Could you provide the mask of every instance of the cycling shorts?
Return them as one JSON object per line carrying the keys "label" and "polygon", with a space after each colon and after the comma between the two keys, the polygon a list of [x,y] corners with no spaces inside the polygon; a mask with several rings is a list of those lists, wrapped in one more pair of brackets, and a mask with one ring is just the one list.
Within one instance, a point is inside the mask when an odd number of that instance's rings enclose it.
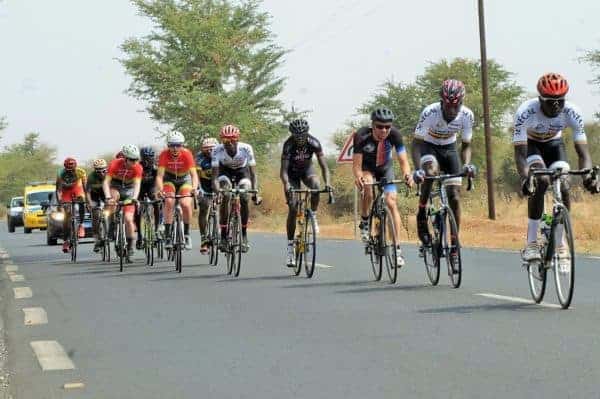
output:
{"label": "cycling shorts", "polygon": [[[441,174],[457,174],[461,172],[461,162],[456,147],[456,143],[454,143],[443,145],[437,145],[426,142],[421,143],[421,151],[420,168],[423,168],[424,164],[432,162],[439,165],[439,170]],[[448,179],[444,181],[444,185],[462,185],[462,180],[461,176],[456,178]]]}

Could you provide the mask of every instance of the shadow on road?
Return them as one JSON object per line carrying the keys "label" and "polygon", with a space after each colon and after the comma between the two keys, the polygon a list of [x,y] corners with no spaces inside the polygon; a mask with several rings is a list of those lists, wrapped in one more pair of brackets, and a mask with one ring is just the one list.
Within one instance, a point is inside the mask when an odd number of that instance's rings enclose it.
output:
{"label": "shadow on road", "polygon": [[372,286],[361,288],[350,289],[344,290],[339,290],[335,293],[342,293],[346,294],[357,293],[368,293],[390,291],[404,291],[427,290],[433,288],[430,284],[408,285],[395,285],[390,284],[383,286]]}
{"label": "shadow on road", "polygon": [[273,276],[267,276],[245,277],[239,277],[237,278],[233,277],[216,281],[217,283],[221,283],[223,282],[227,283],[232,282],[255,281],[261,281],[276,280],[289,279],[292,277],[288,275],[275,275]]}
{"label": "shadow on road", "polygon": [[[184,280],[188,280],[193,279],[191,280],[200,279],[205,279],[222,278],[224,274],[208,275],[199,275],[191,276],[181,275],[177,273],[177,275],[170,277],[157,278],[150,281],[169,281]],[[171,272],[176,273],[174,270]]]}
{"label": "shadow on road", "polygon": [[370,280],[362,280],[358,281],[349,281],[323,282],[305,283],[283,286],[283,288],[301,288],[322,287],[350,286],[365,285],[376,282]]}
{"label": "shadow on road", "polygon": [[519,303],[496,303],[494,304],[470,305],[435,308],[419,310],[418,313],[425,314],[442,314],[446,313],[461,314],[468,314],[476,312],[503,311],[556,311],[552,309],[539,306],[535,304]]}
{"label": "shadow on road", "polygon": [[128,272],[126,267],[122,273],[117,270],[112,270],[113,274],[101,276],[99,277],[106,278],[119,278],[135,276],[150,276],[159,274],[176,273],[175,269],[163,269],[159,270],[155,269],[147,268],[143,271],[137,272]]}

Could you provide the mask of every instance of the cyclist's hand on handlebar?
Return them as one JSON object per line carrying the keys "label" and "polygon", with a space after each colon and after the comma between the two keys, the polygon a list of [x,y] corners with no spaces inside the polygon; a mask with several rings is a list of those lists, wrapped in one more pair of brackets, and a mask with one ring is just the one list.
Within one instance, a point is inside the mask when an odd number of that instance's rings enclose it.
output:
{"label": "cyclist's hand on handlebar", "polygon": [[255,193],[252,197],[252,200],[255,205],[260,205],[262,202],[262,197],[256,194]]}
{"label": "cyclist's hand on handlebar", "polygon": [[417,169],[419,170],[415,170],[412,177],[414,182],[417,184],[421,184],[424,182],[425,178],[425,171],[422,169]]}
{"label": "cyclist's hand on handlebar", "polygon": [[521,191],[524,196],[528,196],[534,194],[535,190],[535,186],[533,184],[533,179],[530,177],[522,177],[521,180]]}
{"label": "cyclist's hand on handlebar", "polygon": [[365,177],[361,176],[357,178],[355,178],[355,184],[359,191],[363,191],[364,189],[364,182],[365,184],[364,178]]}
{"label": "cyclist's hand on handlebar", "polygon": [[583,184],[586,190],[590,192],[592,194],[596,194],[600,192],[600,188],[598,178],[591,173],[590,173],[583,177]]}
{"label": "cyclist's hand on handlebar", "polygon": [[325,190],[330,193],[333,192],[333,188],[330,184],[326,184],[325,186]]}
{"label": "cyclist's hand on handlebar", "polygon": [[106,203],[111,206],[114,206],[116,204],[116,200],[115,199],[111,197],[112,198],[106,198]]}
{"label": "cyclist's hand on handlebar", "polygon": [[413,187],[415,183],[413,177],[411,173],[407,173],[404,175],[404,179],[407,186],[412,188]]}
{"label": "cyclist's hand on handlebar", "polygon": [[473,178],[475,177],[477,172],[477,168],[472,164],[465,164],[463,167],[463,172],[465,173],[466,177]]}

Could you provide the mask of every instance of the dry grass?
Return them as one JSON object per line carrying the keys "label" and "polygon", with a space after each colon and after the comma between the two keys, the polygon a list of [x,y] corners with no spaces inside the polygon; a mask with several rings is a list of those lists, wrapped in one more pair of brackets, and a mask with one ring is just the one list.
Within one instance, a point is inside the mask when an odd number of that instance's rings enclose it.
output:
{"label": "dry grass", "polygon": [[[468,193],[463,199],[463,218],[461,230],[461,239],[464,246],[510,249],[522,249],[525,240],[527,219],[527,201],[516,196],[498,198],[496,205],[496,221],[489,220],[487,216],[487,198],[478,193]],[[571,217],[576,237],[576,248],[579,253],[600,253],[600,204],[594,196],[578,193],[579,200],[573,202]],[[252,216],[253,220],[251,226],[254,230],[284,233],[287,210],[279,180],[274,176],[261,183],[264,201],[261,212],[254,210]],[[324,237],[348,239],[354,239],[352,214],[337,218],[329,214],[323,197],[319,212],[320,235]],[[412,206],[405,207],[408,225],[402,232],[402,240],[416,243],[416,223]],[[416,204],[416,197],[410,201]],[[548,196],[547,203],[551,200]]]}

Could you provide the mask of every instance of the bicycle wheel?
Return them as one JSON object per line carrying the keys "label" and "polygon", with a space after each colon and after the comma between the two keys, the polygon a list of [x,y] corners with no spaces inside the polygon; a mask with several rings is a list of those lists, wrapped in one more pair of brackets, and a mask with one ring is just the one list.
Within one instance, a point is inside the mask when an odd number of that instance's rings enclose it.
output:
{"label": "bicycle wheel", "polygon": [[[560,207],[559,212],[555,217],[557,223],[551,234],[551,240],[554,240],[557,235],[557,228],[563,230],[562,237],[562,243],[557,243],[554,246],[555,250],[552,256],[552,263],[554,271],[557,295],[562,308],[567,309],[570,305],[574,293],[575,273],[575,260],[574,239],[568,210],[564,207]],[[561,260],[559,255],[561,251],[563,255]],[[563,246],[560,252],[557,247]]]}
{"label": "bicycle wheel", "polygon": [[179,218],[180,217],[176,217],[173,227],[176,228],[175,235],[175,241],[173,244],[173,248],[174,258],[176,270],[178,273],[182,273],[182,259],[183,239],[184,241],[183,232],[183,224]]}
{"label": "bicycle wheel", "polygon": [[98,223],[98,239],[102,244],[102,261],[105,262],[107,261],[107,255],[105,242],[106,236],[106,227],[104,219],[101,215],[99,220]]}
{"label": "bicycle wheel", "polygon": [[124,262],[126,254],[126,242],[124,234],[124,228],[123,221],[120,219],[117,226],[117,237],[116,241],[117,243],[117,253],[119,257],[120,272],[123,272],[124,266]]}
{"label": "bicycle wheel", "polygon": [[382,276],[383,259],[383,255],[380,249],[382,246],[380,242],[380,229],[381,221],[379,216],[374,214],[374,210],[373,209],[369,218],[369,229],[370,235],[368,244],[368,249],[373,272],[376,281],[380,280]]}
{"label": "bicycle wheel", "polygon": [[316,240],[315,223],[313,213],[311,210],[307,210],[306,213],[304,231],[304,263],[305,271],[307,278],[312,278],[315,269],[316,251]]}
{"label": "bicycle wheel", "polygon": [[[77,235],[78,233],[77,229],[78,229],[77,223],[73,220],[71,223],[71,237],[70,241],[71,251],[71,262],[76,263],[77,257],[77,251],[78,239]],[[74,216],[72,216],[72,219],[74,219]]]}
{"label": "bicycle wheel", "polygon": [[442,212],[442,217],[444,221],[441,227],[442,239],[446,261],[448,269],[448,273],[451,284],[453,288],[459,288],[462,280],[462,270],[461,249],[456,221],[452,209],[448,207]]}
{"label": "bicycle wheel", "polygon": [[293,266],[294,275],[297,276],[301,273],[302,266],[305,253],[305,236],[303,235],[305,223],[301,218],[297,218],[296,221],[296,231],[295,229],[296,236],[294,240],[294,268]]}
{"label": "bicycle wheel", "polygon": [[142,218],[143,228],[142,226],[143,238],[143,243],[146,259],[146,265],[150,266],[154,266],[154,243],[155,239],[154,234],[154,222],[152,217],[147,208]]}
{"label": "bicycle wheel", "polygon": [[233,227],[233,232],[232,236],[233,240],[232,249],[232,263],[233,273],[235,277],[238,277],[240,273],[241,265],[242,243],[241,224],[239,215],[236,215],[235,220]]}
{"label": "bicycle wheel", "polygon": [[216,215],[211,211],[209,215],[207,225],[206,236],[209,241],[209,264],[215,266],[217,265],[218,257],[218,248],[215,241],[215,237],[217,236],[216,232],[217,230]]}
{"label": "bicycle wheel", "polygon": [[434,286],[438,284],[440,275],[440,248],[441,246],[439,222],[435,215],[429,214],[427,215],[428,230],[432,241],[427,245],[423,247],[423,256],[427,275],[432,285]]}
{"label": "bicycle wheel", "polygon": [[393,284],[397,281],[397,268],[398,270],[397,257],[396,226],[390,210],[386,206],[385,208],[384,222],[382,225],[381,237],[383,237],[382,245],[382,250],[385,257],[386,268],[390,282]]}

